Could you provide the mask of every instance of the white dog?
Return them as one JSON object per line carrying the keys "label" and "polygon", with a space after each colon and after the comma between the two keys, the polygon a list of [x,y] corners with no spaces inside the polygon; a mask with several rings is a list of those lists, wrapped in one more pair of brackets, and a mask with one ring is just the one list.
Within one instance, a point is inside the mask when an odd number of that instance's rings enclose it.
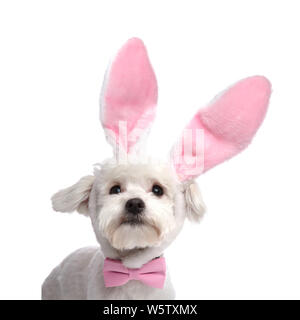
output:
{"label": "white dog", "polygon": [[248,145],[263,119],[267,109],[270,92],[270,84],[266,78],[258,76],[247,78],[237,83],[194,116],[171,151],[170,160],[164,163],[149,161],[142,161],[141,143],[154,119],[157,99],[157,86],[155,76],[149,61],[146,50],[141,40],[135,38],[129,40],[121,49],[107,72],[101,98],[101,121],[108,140],[114,147],[115,156],[94,171],[94,175],[84,177],[74,185],[55,194],[52,199],[55,211],[68,212],[77,211],[91,218],[93,228],[100,246],[80,249],[69,256],[51,272],[43,284],[42,291],[42,299],[173,299],[175,295],[166,267],[163,253],[179,233],[186,217],[193,221],[199,221],[203,215],[205,208],[200,192],[194,179],[202,173],[238,153]]}

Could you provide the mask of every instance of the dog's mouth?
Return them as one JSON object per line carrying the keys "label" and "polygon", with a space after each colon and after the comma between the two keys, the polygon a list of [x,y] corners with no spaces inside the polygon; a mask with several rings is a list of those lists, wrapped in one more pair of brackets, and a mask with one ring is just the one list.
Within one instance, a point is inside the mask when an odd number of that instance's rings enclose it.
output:
{"label": "dog's mouth", "polygon": [[120,225],[122,225],[126,224],[134,226],[138,225],[142,225],[145,224],[144,219],[139,215],[126,215],[121,217]]}
{"label": "dog's mouth", "polygon": [[120,220],[119,226],[126,225],[130,226],[134,228],[139,227],[149,227],[154,230],[158,238],[160,238],[162,233],[158,226],[152,222],[148,220],[145,216],[141,215],[128,215],[129,214],[122,216],[122,218]]}
{"label": "dog's mouth", "polygon": [[133,250],[131,249],[150,247],[158,245],[162,239],[162,232],[155,222],[150,219],[145,215],[133,215],[125,214],[118,219],[114,221],[106,228],[105,232],[105,236],[113,247],[118,250]]}

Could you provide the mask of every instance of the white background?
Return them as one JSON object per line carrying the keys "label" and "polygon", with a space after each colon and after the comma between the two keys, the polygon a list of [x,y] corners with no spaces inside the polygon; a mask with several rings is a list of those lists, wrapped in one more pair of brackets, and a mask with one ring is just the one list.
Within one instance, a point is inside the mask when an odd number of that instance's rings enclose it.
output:
{"label": "white background", "polygon": [[10,1],[0,1],[0,186],[1,208],[0,223],[0,299],[39,299],[41,283],[55,265],[73,250],[96,242],[88,219],[75,213],[71,215],[56,213],[51,209],[50,196],[59,189],[71,185],[82,176],[92,172],[92,165],[110,156],[111,149],[106,143],[98,118],[98,101],[103,76],[109,59],[129,37],[138,36],[144,40],[159,81],[159,97],[158,116],[149,141],[149,149],[158,154],[166,153],[177,135],[198,108],[204,105],[216,94],[241,78],[258,74],[266,75],[273,83],[273,93],[268,114],[252,145],[242,154],[202,176],[198,179],[209,212],[199,226],[186,223],[184,230],[166,253],[167,261],[177,293],[177,299],[255,299],[300,298],[300,210],[299,187],[300,90],[299,1],[153,1]]}

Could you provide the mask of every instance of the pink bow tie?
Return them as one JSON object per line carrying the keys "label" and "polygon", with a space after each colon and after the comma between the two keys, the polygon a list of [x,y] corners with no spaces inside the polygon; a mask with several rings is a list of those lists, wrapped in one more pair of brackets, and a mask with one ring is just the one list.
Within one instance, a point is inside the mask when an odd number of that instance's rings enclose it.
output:
{"label": "pink bow tie", "polygon": [[104,282],[106,287],[110,287],[121,286],[125,284],[131,280],[138,280],[147,285],[152,287],[159,288],[163,288],[166,275],[166,269],[165,258],[161,257],[150,261],[142,266],[141,268],[135,269],[128,268],[124,266],[120,260],[115,260],[108,258],[105,259],[103,268]]}

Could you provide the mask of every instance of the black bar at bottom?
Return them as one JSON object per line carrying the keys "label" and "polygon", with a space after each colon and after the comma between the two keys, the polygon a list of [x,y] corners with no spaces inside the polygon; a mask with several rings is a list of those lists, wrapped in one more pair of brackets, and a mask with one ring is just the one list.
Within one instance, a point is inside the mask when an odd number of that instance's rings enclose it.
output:
{"label": "black bar at bottom", "polygon": [[244,319],[244,317],[256,319],[258,317],[273,317],[285,319],[290,318],[299,318],[300,312],[300,305],[299,301],[261,300],[241,300],[237,301],[231,300],[201,300],[149,301],[40,301],[4,300],[0,302],[0,317],[11,319],[23,319],[24,317],[32,319],[41,319],[45,316],[55,319],[69,319],[72,317],[81,317],[86,320],[91,319],[138,319],[142,318],[147,319],[165,317],[172,317],[188,319],[208,319],[228,317],[230,319]]}

